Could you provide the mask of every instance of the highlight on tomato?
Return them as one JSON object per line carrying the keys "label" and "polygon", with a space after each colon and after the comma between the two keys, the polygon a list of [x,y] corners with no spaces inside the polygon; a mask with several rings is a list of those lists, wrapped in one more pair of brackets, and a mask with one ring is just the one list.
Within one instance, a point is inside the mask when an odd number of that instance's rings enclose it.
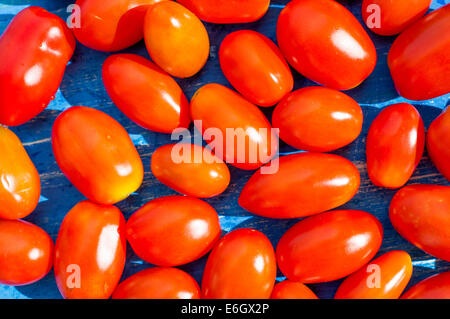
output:
{"label": "highlight on tomato", "polygon": [[432,161],[441,173],[443,175],[450,181],[450,107],[447,107],[446,110],[433,121],[430,126],[428,130],[427,137],[427,147],[428,153]]}
{"label": "highlight on tomato", "polygon": [[297,282],[291,281],[286,279],[284,281],[277,283],[274,287],[272,292],[271,299],[319,299],[311,289],[304,284]]}
{"label": "highlight on tomato", "polygon": [[423,280],[408,290],[400,299],[450,299],[450,271],[448,272],[443,272],[429,277]]}

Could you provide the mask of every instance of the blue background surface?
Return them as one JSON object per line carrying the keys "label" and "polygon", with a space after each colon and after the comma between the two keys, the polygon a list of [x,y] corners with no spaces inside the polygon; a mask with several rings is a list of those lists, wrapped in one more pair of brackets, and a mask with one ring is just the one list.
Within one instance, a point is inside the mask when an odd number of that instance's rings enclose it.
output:
{"label": "blue background surface", "polygon": [[[59,169],[52,154],[50,136],[53,121],[63,110],[73,105],[83,105],[98,108],[112,116],[126,128],[135,143],[144,163],[145,173],[144,181],[138,192],[117,205],[127,218],[140,207],[151,199],[176,193],[152,177],[150,169],[150,159],[154,150],[160,146],[171,142],[169,135],[150,132],[136,125],[121,113],[113,104],[106,93],[101,79],[101,65],[109,54],[91,50],[78,43],[75,53],[68,67],[55,99],[44,112],[31,121],[12,130],[19,136],[40,174],[42,185],[42,196],[36,211],[25,219],[46,230],[55,241],[62,220],[67,212],[84,197],[72,186]],[[361,136],[352,144],[334,153],[347,157],[359,168],[362,180],[359,192],[344,208],[365,210],[375,215],[384,225],[384,240],[378,255],[394,249],[403,249],[411,254],[415,268],[409,286],[430,275],[450,269],[450,263],[436,259],[411,245],[394,231],[388,217],[388,205],[395,191],[375,187],[368,178],[365,163],[365,138],[370,124],[381,108],[396,102],[406,101],[398,96],[394,88],[386,62],[388,51],[395,37],[382,37],[369,32],[377,48],[378,62],[374,72],[361,86],[346,92],[360,103],[363,109],[365,122]],[[275,246],[284,232],[299,220],[271,220],[253,215],[239,207],[237,200],[240,190],[253,172],[242,171],[230,166],[232,181],[226,192],[207,201],[219,212],[223,233],[238,228],[255,228],[265,233]],[[276,20],[286,0],[273,0],[269,12],[260,20],[254,23],[235,25],[221,25],[205,24],[211,40],[210,57],[204,69],[197,75],[189,79],[177,80],[189,99],[198,88],[207,83],[214,82],[230,86],[220,70],[217,53],[221,42],[228,33],[242,29],[253,29],[266,35],[276,42]],[[41,6],[65,19],[70,15],[65,8],[75,0],[9,0],[0,0],[0,34],[4,30],[15,14],[29,5]],[[53,271],[43,279],[32,285],[13,287],[0,285],[0,298],[61,298],[55,283]],[[409,183],[431,183],[445,185],[450,185],[436,170],[425,153],[417,169]],[[449,102],[449,95],[423,102],[411,102],[420,112],[427,127]],[[127,260],[122,279],[126,278],[138,271],[152,266],[138,258],[128,245]],[[340,281],[310,285],[320,298],[332,298]],[[206,261],[206,257],[180,268],[192,275],[200,284],[203,267]],[[361,1],[339,1],[345,5],[361,22]],[[148,57],[143,41],[124,51]],[[294,71],[295,89],[314,84]],[[435,9],[449,2],[450,0],[434,0],[430,8]],[[295,152],[294,148],[281,144],[281,154]],[[263,109],[270,119],[272,108]],[[284,279],[279,272],[279,280]]]}

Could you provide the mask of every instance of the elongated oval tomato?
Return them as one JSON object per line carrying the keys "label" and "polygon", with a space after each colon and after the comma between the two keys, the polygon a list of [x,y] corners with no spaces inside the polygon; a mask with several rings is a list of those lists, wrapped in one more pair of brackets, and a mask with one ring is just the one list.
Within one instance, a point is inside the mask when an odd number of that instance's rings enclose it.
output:
{"label": "elongated oval tomato", "polygon": [[180,193],[190,196],[202,198],[207,198],[215,196],[221,193],[228,187],[230,180],[230,173],[226,164],[219,158],[213,154],[210,150],[199,145],[183,143],[177,144],[170,144],[162,146],[153,153],[151,160],[151,169],[154,176],[161,182]]}
{"label": "elongated oval tomato", "polygon": [[446,261],[450,261],[450,186],[448,186],[417,184],[419,185],[410,185],[403,188],[396,193],[391,202],[389,212],[391,223],[400,235],[419,248],[430,254]]}
{"label": "elongated oval tomato", "polygon": [[443,175],[450,181],[450,106],[445,111],[432,122],[428,130],[427,137],[427,147],[428,153],[434,164]]}
{"label": "elongated oval tomato", "polygon": [[158,198],[150,201],[131,216],[126,225],[127,238],[135,253],[141,258],[150,263],[161,266],[177,266],[191,262],[200,258],[208,252],[219,238],[221,230],[217,213],[208,203],[195,198],[175,195]]}
{"label": "elongated oval tomato", "polygon": [[425,142],[425,131],[422,119],[415,107],[407,103],[401,103],[389,106],[382,110],[372,123],[367,136],[366,146],[367,168],[369,177],[376,186],[391,188],[397,188],[401,187],[409,180],[421,159],[424,150]]}
{"label": "elongated oval tomato", "polygon": [[82,201],[69,211],[61,224],[55,246],[54,270],[56,280],[59,290],[64,298],[71,299],[108,299],[116,287],[124,269],[126,254],[125,220],[119,209],[114,206],[100,205],[87,201]]}
{"label": "elongated oval tomato", "polygon": [[277,26],[277,38],[280,48],[287,60],[295,69],[306,77],[325,86],[340,90],[346,90],[356,87],[372,73],[377,60],[375,48],[371,40],[356,18],[344,7],[336,1],[328,0],[293,0],[287,4],[279,16]]}
{"label": "elongated oval tomato", "polygon": [[357,102],[347,95],[336,90],[330,89],[323,87],[306,87],[293,92],[288,95],[278,104],[273,113],[272,118],[272,123],[273,127],[278,128],[280,138],[288,144],[299,149],[307,151],[327,152],[332,151],[345,146],[354,141],[359,135],[361,131],[363,122],[363,114],[361,108]]}
{"label": "elongated oval tomato", "polygon": [[209,38],[206,29],[200,20],[191,12],[180,4],[170,1],[165,1],[155,5],[146,13],[144,28],[144,36],[147,49],[153,61],[168,73],[174,76],[182,78],[190,77],[198,73],[207,61],[209,54]]}
{"label": "elongated oval tomato", "polygon": [[153,267],[139,272],[126,279],[118,285],[112,296],[113,299],[199,299],[200,291],[198,284],[191,276],[183,271],[176,268],[160,267]]}
{"label": "elongated oval tomato", "polygon": [[238,91],[252,103],[262,106],[271,106],[280,101],[293,87],[293,78],[290,69],[278,47],[267,37],[259,33],[249,30],[241,30],[229,34],[223,41],[220,47],[219,54],[221,69],[226,77],[237,91]]}
{"label": "elongated oval tomato", "polygon": [[217,244],[209,256],[204,270],[202,284],[202,297],[208,299],[265,299],[269,298],[275,281],[276,273],[276,260],[274,251],[272,245],[266,236],[257,230],[249,229],[239,229],[231,232],[224,236]]}
{"label": "elongated oval tomato", "polygon": [[375,259],[345,279],[339,287],[335,295],[335,299],[398,299],[407,285],[411,277],[413,269],[411,258],[408,253],[401,251],[391,251]]}
{"label": "elongated oval tomato", "polygon": [[145,58],[132,54],[117,54],[109,57],[104,61],[102,74],[104,83],[106,90],[114,103],[121,111],[136,123],[150,130],[163,133],[171,133],[178,128],[187,128],[190,122],[189,103],[177,82],[161,69]]}
{"label": "elongated oval tomato", "polygon": [[276,284],[272,292],[271,299],[319,299],[312,290],[305,285],[301,283],[288,280],[285,280]]}
{"label": "elongated oval tomato", "polygon": [[215,1],[207,0],[178,0],[178,2],[185,6],[194,13],[201,19],[208,22],[224,24],[235,23],[244,23],[256,21],[262,17],[267,11],[271,0],[213,0]]}
{"label": "elongated oval tomato", "polygon": [[35,209],[38,204],[41,190],[40,179],[38,172],[19,139],[12,131],[5,127],[0,126],[0,148],[2,151],[0,158],[0,218],[7,219],[17,219],[22,218],[28,215]]}
{"label": "elongated oval tomato", "polygon": [[408,290],[401,298],[404,299],[450,299],[450,271],[448,272],[444,272],[434,275],[423,280]]}
{"label": "elongated oval tomato", "polygon": [[11,126],[21,125],[43,111],[54,97],[61,82],[67,64],[75,50],[75,39],[63,20],[57,16],[39,7],[28,7],[17,14],[0,38],[0,124]]}
{"label": "elongated oval tomato", "polygon": [[296,224],[285,233],[280,240],[276,249],[278,265],[283,274],[290,280],[306,283],[315,283],[332,281],[347,276],[360,268],[370,260],[377,252],[381,244],[383,231],[380,222],[372,215],[366,212],[353,210],[341,210],[328,212],[302,220]]}
{"label": "elongated oval tomato", "polygon": [[360,184],[360,176],[358,170],[351,162],[344,158],[336,155],[317,153],[299,153],[280,157],[273,161],[279,161],[279,164],[273,163],[266,164],[274,166],[279,165],[277,172],[265,175],[261,169],[252,176],[242,190],[239,199],[240,206],[253,213],[261,216],[273,218],[297,218],[317,214],[337,207],[349,201],[356,193]]}
{"label": "elongated oval tomato", "polygon": [[33,224],[20,220],[0,220],[0,284],[7,285],[23,285],[30,284],[39,280],[45,276],[51,269],[53,262],[53,242],[49,235],[41,228]]}
{"label": "elongated oval tomato", "polygon": [[380,35],[389,36],[397,34],[401,32],[418,20],[426,13],[431,4],[431,0],[363,0],[362,5],[362,16],[368,28],[375,33]]}
{"label": "elongated oval tomato", "polygon": [[388,57],[388,65],[397,90],[399,94],[408,99],[415,100],[424,100],[433,98],[450,92],[450,56],[448,53],[450,50],[450,3],[445,6],[432,12],[406,30],[398,36],[392,45]]}
{"label": "elongated oval tomato", "polygon": [[138,153],[126,131],[118,122],[108,115],[98,110],[89,107],[77,106],[68,109],[59,115],[54,123],[52,131],[52,143],[54,155],[61,170],[78,190],[91,200],[101,204],[112,204],[122,200],[139,188],[143,179],[143,165]]}

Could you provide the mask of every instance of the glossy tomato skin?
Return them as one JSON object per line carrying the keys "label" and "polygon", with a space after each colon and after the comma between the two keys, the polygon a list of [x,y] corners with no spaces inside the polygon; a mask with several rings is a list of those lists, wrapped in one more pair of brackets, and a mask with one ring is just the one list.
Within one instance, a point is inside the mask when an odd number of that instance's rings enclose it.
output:
{"label": "glossy tomato skin", "polygon": [[193,12],[201,19],[207,22],[224,24],[237,23],[246,23],[255,21],[261,18],[267,11],[271,0],[248,0],[244,1],[240,0],[217,0],[213,1],[207,0],[179,0],[177,1]]}
{"label": "glossy tomato skin", "polygon": [[400,299],[450,299],[450,272],[443,272],[436,275],[434,275],[423,280],[408,290]]}
{"label": "glossy tomato skin", "polygon": [[177,82],[171,77],[150,61],[137,55],[131,54],[116,54],[108,57],[104,62],[102,72],[105,88],[112,100],[119,109],[132,120],[136,123],[149,130],[164,133],[171,133],[178,128],[187,128],[190,122],[189,103]]}
{"label": "glossy tomato skin", "polygon": [[139,188],[143,179],[143,165],[138,153],[125,129],[115,120],[107,114],[92,108],[81,106],[76,106],[68,109],[59,115],[54,123],[52,131],[52,143],[54,155],[61,170],[78,190],[91,200],[100,204],[113,204],[122,200]]}
{"label": "glossy tomato skin", "polygon": [[414,24],[398,36],[392,45],[388,55],[388,65],[397,90],[399,94],[408,99],[417,101],[431,99],[450,92],[450,57],[448,53],[450,50],[450,32],[443,32],[443,30],[450,30],[450,5],[448,4],[432,12]]}
{"label": "glossy tomato skin", "polygon": [[36,207],[39,201],[41,188],[39,175],[33,163],[16,135],[6,127],[0,126],[0,148],[2,151],[0,158],[0,218],[7,219],[17,219],[22,218],[30,214]]}
{"label": "glossy tomato skin", "polygon": [[214,208],[204,201],[191,197],[175,195],[158,198],[150,201],[131,216],[128,221],[126,227],[127,239],[137,255],[149,263],[161,266],[176,266],[185,264],[200,258],[208,252],[219,238],[221,230],[218,216]]}
{"label": "glossy tomato skin", "polygon": [[272,292],[271,299],[319,299],[310,288],[300,282],[296,282],[288,280],[285,280],[276,284]]}
{"label": "glossy tomato skin", "polygon": [[446,261],[450,261],[450,186],[418,184],[407,186],[398,191],[393,198],[390,205],[389,212],[391,223],[400,235],[419,248],[430,254]]}
{"label": "glossy tomato skin", "polygon": [[159,181],[180,193],[190,196],[202,198],[207,198],[215,196],[223,192],[228,187],[230,180],[230,173],[227,165],[219,158],[213,154],[209,149],[195,144],[179,143],[165,145],[160,147],[153,153],[151,161],[151,169],[153,174]]}
{"label": "glossy tomato skin", "polygon": [[[335,295],[335,299],[398,299],[406,287],[411,277],[413,269],[411,258],[408,253],[401,251],[390,251],[375,259],[345,279],[339,287]],[[376,276],[379,276],[377,280]]]}
{"label": "glossy tomato skin", "polygon": [[229,34],[223,41],[220,47],[219,54],[220,63],[222,71],[233,87],[252,103],[261,106],[271,106],[277,103],[288,93],[293,89],[293,78],[290,69],[278,47],[267,37],[254,31],[248,30],[241,30]]}
{"label": "glossy tomato skin", "polygon": [[306,283],[316,283],[332,281],[342,278],[356,271],[369,261],[377,252],[381,244],[383,231],[380,222],[372,215],[366,212],[353,210],[341,210],[328,212],[302,220],[296,224],[285,233],[280,240],[276,250],[278,265],[283,274],[290,280]]}
{"label": "glossy tomato skin", "polygon": [[210,46],[208,34],[202,22],[190,11],[178,3],[171,1],[164,1],[153,6],[146,14],[144,26],[144,36],[147,49],[153,61],[168,73],[176,77],[185,78],[193,76],[200,71],[208,59]]}
{"label": "glossy tomato skin", "polygon": [[337,207],[349,201],[356,193],[360,184],[360,176],[358,170],[351,162],[344,158],[333,154],[311,153],[301,153],[283,156],[279,158],[278,171],[272,174],[262,174],[261,170],[257,171],[249,180],[242,190],[239,199],[239,205],[252,213],[269,218],[297,218],[317,214]]}
{"label": "glossy tomato skin", "polygon": [[344,7],[336,1],[326,0],[293,0],[287,4],[279,16],[277,26],[277,38],[280,48],[287,60],[296,70],[309,79],[328,87],[340,90],[347,90],[356,87],[371,74],[375,66],[377,58],[374,44],[356,18]]}
{"label": "glossy tomato skin", "polygon": [[[276,155],[278,147],[278,143],[276,135],[272,129],[268,120],[258,107],[244,99],[240,95],[224,86],[219,84],[211,83],[203,86],[196,92],[191,100],[191,117],[206,141],[214,150],[215,154],[226,162],[239,168],[248,170],[257,169]],[[236,136],[233,144],[233,136],[230,131],[235,130]],[[223,139],[223,145],[220,143]]]}
{"label": "glossy tomato skin", "polygon": [[0,284],[17,286],[31,284],[43,278],[51,269],[53,262],[53,242],[49,235],[41,228],[33,224],[20,220],[0,220]]}
{"label": "glossy tomato skin", "polygon": [[21,11],[15,16],[0,38],[0,124],[11,126],[21,125],[42,112],[53,98],[61,82],[66,66],[74,51],[75,45],[75,39],[63,20],[57,16],[39,7],[32,6]]}
{"label": "glossy tomato skin", "polygon": [[427,137],[427,147],[428,153],[434,164],[443,175],[450,181],[450,106],[445,111],[433,121],[428,130]]}
{"label": "glossy tomato skin", "polygon": [[153,267],[139,272],[126,279],[118,285],[112,296],[113,299],[199,299],[200,295],[200,290],[196,281],[188,274],[183,271],[176,268],[162,267]]}
{"label": "glossy tomato skin", "polygon": [[64,298],[69,299],[104,299],[109,298],[119,281],[125,265],[126,251],[125,220],[119,209],[114,206],[106,205],[99,205],[89,201],[82,201],[69,211],[61,224],[55,246],[54,272],[58,288]]}
{"label": "glossy tomato skin", "polygon": [[401,103],[389,106],[382,110],[372,123],[369,129],[366,142],[367,171],[370,179],[377,186],[391,188],[397,188],[401,187],[409,180],[417,166],[423,154],[425,143],[425,131],[422,119],[415,107],[407,103]]}
{"label": "glossy tomato skin", "polygon": [[272,245],[266,236],[260,232],[252,229],[239,229],[231,232],[226,235],[218,242],[209,256],[204,270],[202,284],[202,297],[208,299],[266,299],[270,297],[275,280],[277,268],[275,254]]}
{"label": "glossy tomato skin", "polygon": [[323,87],[306,87],[293,92],[288,95],[278,104],[273,113],[272,118],[272,123],[273,127],[278,128],[280,138],[288,144],[296,148],[307,151],[324,152],[332,151],[347,145],[354,141],[359,135],[361,131],[363,122],[363,113],[358,103],[347,95],[336,90]]}

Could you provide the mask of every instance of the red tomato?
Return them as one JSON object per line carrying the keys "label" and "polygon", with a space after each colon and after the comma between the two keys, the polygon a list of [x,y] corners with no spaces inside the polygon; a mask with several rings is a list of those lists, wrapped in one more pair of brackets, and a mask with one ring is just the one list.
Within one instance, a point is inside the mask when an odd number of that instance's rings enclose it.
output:
{"label": "red tomato", "polygon": [[278,102],[288,93],[293,89],[293,78],[290,69],[278,47],[267,37],[259,33],[249,30],[243,30],[230,33],[224,40],[220,46],[219,55],[221,68],[224,74],[229,81],[235,88],[239,92],[252,103],[262,106],[271,106]]}
{"label": "red tomato", "polygon": [[345,279],[339,287],[335,295],[335,299],[398,299],[407,285],[411,277],[413,269],[411,258],[408,253],[401,251],[391,251],[375,259]]}
{"label": "red tomato", "polygon": [[271,299],[319,299],[312,290],[305,285],[301,283],[288,280],[285,280],[276,284],[272,292]]}
{"label": "red tomato", "polygon": [[279,129],[279,135],[282,140],[293,147],[307,151],[327,152],[332,151],[345,146],[354,141],[359,135],[361,131],[363,122],[363,113],[358,103],[350,97],[338,91],[322,87],[306,87],[291,93],[282,100],[275,109],[272,116],[272,126]]}
{"label": "red tomato", "polygon": [[53,242],[49,235],[41,228],[30,223],[20,220],[0,220],[0,284],[7,285],[25,285],[33,283],[44,277],[50,270],[52,266],[53,250]]}
{"label": "red tomato", "polygon": [[362,7],[362,17],[369,29],[375,33],[381,35],[390,36],[400,33],[423,16],[427,12],[432,0],[363,0]]}
{"label": "red tomato", "polygon": [[114,206],[98,205],[88,201],[82,201],[69,211],[61,224],[55,246],[54,273],[59,290],[64,298],[71,299],[104,299],[109,298],[120,280],[125,264],[126,253],[125,220],[119,209]]}
{"label": "red tomato", "polygon": [[39,7],[28,7],[17,14],[11,22],[0,38],[0,124],[11,126],[21,125],[42,112],[53,98],[61,82],[67,64],[75,50],[75,39],[63,20],[57,16]]}
{"label": "red tomato", "polygon": [[277,268],[275,254],[272,245],[266,236],[260,232],[252,229],[239,229],[231,232],[224,236],[217,244],[209,256],[204,270],[202,284],[202,297],[208,299],[266,299],[270,297],[275,280]]}
{"label": "red tomato", "polygon": [[397,188],[401,187],[409,180],[421,159],[424,150],[425,140],[425,131],[422,119],[418,111],[412,105],[405,103],[400,103],[389,106],[382,110],[372,123],[367,136],[366,146],[367,168],[369,177],[376,186],[391,188]]}
{"label": "red tomato", "polygon": [[201,19],[208,22],[224,24],[235,23],[244,23],[256,21],[262,17],[267,11],[271,0],[213,0],[215,1],[207,0],[178,0],[178,2],[185,6],[194,13]]}
{"label": "red tomato", "polygon": [[419,248],[430,254],[446,261],[450,261],[450,186],[430,185],[411,185],[403,188],[395,194],[390,204],[389,213],[390,219],[394,227],[400,235]]}
{"label": "red tomato", "polygon": [[423,18],[399,35],[391,46],[388,57],[388,63],[393,80],[399,94],[408,99],[413,100],[424,100],[434,98],[450,92],[450,55],[447,53],[450,52],[450,6],[449,4],[434,11]]}
{"label": "red tomato", "polygon": [[177,128],[187,128],[190,122],[189,107],[189,103],[177,82],[161,69],[145,58],[132,54],[118,54],[110,56],[106,59],[103,65],[103,79],[106,90],[113,101],[122,112],[135,122],[145,128],[154,131],[164,133],[171,133]]}
{"label": "red tomato", "polygon": [[299,72],[309,79],[334,89],[344,90],[351,89],[357,86],[371,74],[375,66],[377,58],[375,48],[371,40],[356,18],[342,5],[332,0],[293,0],[287,4],[279,16],[277,26],[277,37],[280,48],[291,65]]}
{"label": "red tomato", "polygon": [[423,280],[408,290],[402,297],[402,299],[450,299],[450,271],[448,272],[444,272],[427,278]]}
{"label": "red tomato", "polygon": [[0,218],[9,219],[17,219],[22,218],[28,215],[35,209],[38,204],[41,190],[40,179],[38,172],[19,139],[12,131],[5,127],[0,126],[0,148],[2,151],[0,158]]}
{"label": "red tomato", "polygon": [[428,153],[430,157],[435,165],[444,176],[450,181],[450,106],[444,112],[433,121],[429,128],[427,136],[427,145]]}
{"label": "red tomato", "polygon": [[190,275],[180,270],[175,268],[155,267],[138,272],[125,280],[118,285],[112,296],[113,299],[199,299],[200,292],[198,284]]}
{"label": "red tomato", "polygon": [[333,281],[344,277],[356,271],[369,261],[377,252],[381,244],[383,231],[380,222],[372,215],[363,211],[349,210],[341,210],[328,212],[302,220],[296,224],[285,233],[280,240],[276,249],[278,265],[283,274],[290,280],[306,283],[315,283]]}
{"label": "red tomato", "polygon": [[228,167],[221,159],[212,154],[210,150],[199,145],[183,143],[171,144],[162,146],[153,153],[151,160],[151,169],[154,176],[161,182],[180,193],[190,196],[204,198],[213,197],[223,192],[228,187],[230,180],[230,173]]}
{"label": "red tomato", "polygon": [[258,107],[252,104],[233,91],[222,85],[211,83],[203,86],[196,92],[191,100],[191,116],[197,129],[202,133],[204,138],[218,157],[239,168],[248,170],[255,169],[259,167],[276,155],[278,147],[277,138],[264,114],[260,111]]}
{"label": "red tomato", "polygon": [[316,153],[301,153],[279,157],[279,170],[272,174],[263,174],[261,170],[257,171],[249,180],[242,190],[239,199],[240,206],[253,213],[261,216],[273,218],[297,218],[317,214],[335,208],[348,202],[356,193],[360,184],[360,176],[358,170],[351,162],[344,158],[336,155]]}
{"label": "red tomato", "polygon": [[145,16],[144,33],[145,41],[147,49],[153,61],[168,73],[174,76],[182,78],[191,77],[200,71],[208,59],[209,53],[209,38],[206,29],[200,20],[191,12],[179,4],[171,1],[166,1],[154,5]]}
{"label": "red tomato", "polygon": [[126,226],[127,239],[137,255],[149,263],[161,266],[177,266],[191,262],[200,258],[208,252],[219,238],[221,230],[217,213],[208,203],[195,198],[175,195],[158,198],[150,201],[131,216]]}
{"label": "red tomato", "polygon": [[69,109],[60,114],[54,123],[52,131],[52,144],[55,157],[59,167],[76,188],[88,198],[100,204],[111,204],[121,201],[139,188],[143,179],[143,167],[141,159],[125,129],[115,119],[100,111],[92,108],[77,106]]}

